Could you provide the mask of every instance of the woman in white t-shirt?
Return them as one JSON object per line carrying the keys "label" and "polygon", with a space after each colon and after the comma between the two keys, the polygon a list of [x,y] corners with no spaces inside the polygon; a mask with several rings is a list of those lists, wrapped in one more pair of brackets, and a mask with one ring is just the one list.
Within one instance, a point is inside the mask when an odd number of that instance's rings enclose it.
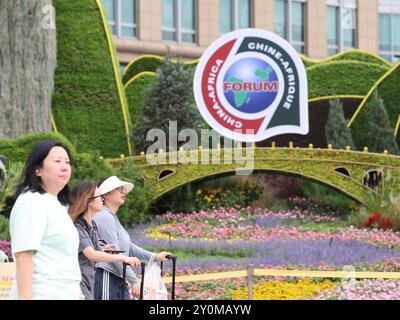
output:
{"label": "woman in white t-shirt", "polygon": [[70,203],[70,190],[68,184],[71,174],[70,152],[67,147],[57,141],[49,140],[44,140],[34,146],[25,165],[22,183],[18,186],[15,196],[16,200],[11,211],[10,220],[10,227],[12,254],[16,263],[16,280],[11,291],[11,299],[38,299],[42,300],[59,299],[73,300],[82,298],[80,287],[81,274],[78,259],[79,236],[67,211],[67,207]]}

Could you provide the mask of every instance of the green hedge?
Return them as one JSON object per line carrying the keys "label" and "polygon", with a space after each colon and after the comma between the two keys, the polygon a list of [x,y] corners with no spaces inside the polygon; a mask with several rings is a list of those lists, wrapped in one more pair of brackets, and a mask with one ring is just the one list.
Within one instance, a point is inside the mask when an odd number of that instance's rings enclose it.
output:
{"label": "green hedge", "polygon": [[[336,60],[332,60],[327,62],[315,63],[302,56],[302,59],[305,64],[310,65],[306,70],[307,72],[309,92],[309,98],[315,98],[323,96],[340,95],[366,95],[372,86],[390,67],[372,55],[365,54],[358,52],[349,51],[348,53],[337,57]],[[143,58],[137,60],[129,67],[124,76],[124,79],[132,78],[132,75],[136,75],[140,72],[147,71],[155,72],[161,62],[161,57],[144,56]],[[128,99],[128,103],[131,104],[132,98],[132,94],[130,91]],[[355,61],[357,56],[363,61]],[[365,62],[369,59],[376,62]],[[350,60],[343,60],[348,56]],[[196,64],[186,64],[193,66]]]}
{"label": "green hedge", "polygon": [[150,210],[151,202],[153,194],[153,189],[149,184],[145,184],[143,179],[136,164],[131,162],[121,164],[118,169],[114,168],[115,171],[118,177],[125,181],[133,182],[135,186],[132,192],[125,198],[125,202],[118,212],[118,216],[121,221],[126,227],[150,221],[153,216]]}
{"label": "green hedge", "polygon": [[126,67],[123,74],[122,79],[124,86],[130,80],[142,72],[156,72],[157,68],[161,65],[161,63],[164,58],[160,56],[152,55],[144,55],[138,58],[137,58],[129,64]]}
{"label": "green hedge", "polygon": [[[144,55],[138,58],[137,58],[130,63],[126,68],[123,75],[122,80],[124,84],[125,84],[134,77],[143,72],[156,72],[158,67],[160,66],[162,61],[165,57],[154,55]],[[196,67],[198,61],[189,61],[184,63],[185,68],[189,68]]]}
{"label": "green hedge", "polygon": [[[308,78],[309,98],[315,98],[324,96],[347,95],[366,95],[374,84],[390,69],[389,65],[375,56],[361,51],[351,50],[328,61],[316,62],[305,57],[301,56],[304,63],[310,66],[306,69]],[[145,89],[152,81],[154,77],[148,74],[141,74],[127,86],[126,91],[131,117],[133,122],[140,121],[140,112],[142,105],[142,93]],[[384,86],[382,97],[388,105],[387,107],[392,124],[397,121],[396,109],[396,101],[400,101],[396,89],[396,81],[400,80],[397,72],[387,79],[393,84]],[[126,75],[130,72],[148,71],[156,70],[161,61],[161,57],[144,56],[135,61],[128,69]],[[359,133],[356,133],[352,130],[359,148],[364,146],[363,138],[359,138]],[[361,121],[361,126],[365,124],[365,119]],[[318,125],[314,122],[313,126]]]}
{"label": "green hedge", "polygon": [[371,63],[379,65],[385,67],[390,67],[390,63],[385,62],[385,60],[371,53],[363,51],[357,50],[349,50],[333,58],[331,61],[353,60],[355,61]]}
{"label": "green hedge", "polygon": [[0,139],[0,154],[7,157],[7,161],[16,162],[25,162],[30,151],[35,144],[42,140],[48,139],[52,139],[57,140],[66,145],[69,149],[73,150],[74,148],[70,141],[60,134],[56,133],[36,133],[16,138],[18,139]]}
{"label": "green hedge", "polygon": [[[141,73],[136,77],[134,81],[130,82],[125,88],[125,90],[129,107],[129,110],[132,121],[132,128],[140,121],[141,112],[143,105],[143,94],[148,87],[154,82],[155,77],[156,76],[148,73]],[[131,142],[135,145],[135,140]]]}
{"label": "green hedge", "polygon": [[53,96],[53,114],[57,128],[62,133],[74,144],[79,152],[92,151],[99,151],[101,155],[112,157],[118,156],[122,153],[128,155],[128,149],[124,121],[109,49],[99,9],[96,0],[66,1],[61,0],[53,0],[56,9],[57,39],[57,67],[55,77],[55,90]]}
{"label": "green hedge", "polygon": [[300,57],[306,69],[307,68],[318,64],[321,62],[314,60],[310,59],[307,57],[301,54],[300,53]]}
{"label": "green hedge", "polygon": [[[341,61],[346,60],[362,62],[366,62],[376,64],[384,67],[388,67],[390,65],[375,55],[364,51],[356,50],[349,50],[327,61],[323,60],[319,61],[311,59],[303,55],[299,55],[302,61],[306,68],[318,65],[327,63],[331,61]],[[156,72],[157,68],[160,66],[161,62],[164,57],[156,55],[143,55],[133,61],[128,65],[124,71],[123,78],[123,83],[125,84],[131,79],[142,72],[148,71],[151,72]],[[198,61],[190,61],[185,63],[185,67],[196,67]]]}
{"label": "green hedge", "polygon": [[366,95],[375,82],[380,79],[381,76],[386,73],[389,68],[387,65],[386,67],[370,63],[354,61],[330,61],[307,68],[307,72],[309,92],[309,98],[314,98],[323,96],[346,95]]}
{"label": "green hedge", "polygon": [[366,146],[368,146],[368,126],[369,128],[368,121],[369,121],[368,117],[369,111],[367,107],[360,112],[351,127],[350,127],[354,143],[356,144],[357,149],[361,149]]}
{"label": "green hedge", "polygon": [[400,111],[400,62],[391,73],[378,85],[377,89],[380,95],[384,102],[386,110],[387,110],[392,128],[395,129]]}
{"label": "green hedge", "polygon": [[351,61],[366,62],[376,64],[381,66],[386,67],[390,66],[390,63],[385,62],[385,60],[369,52],[355,49],[352,49],[339,54],[334,56],[333,57],[318,61],[318,60],[311,59],[303,55],[300,56],[306,68],[314,66],[319,65],[333,61]]}
{"label": "green hedge", "polygon": [[[149,209],[152,195],[152,187],[143,185],[143,180],[136,165],[131,163],[114,169],[108,162],[99,157],[98,153],[88,154],[90,153],[77,153],[74,147],[65,137],[60,134],[54,133],[38,133],[18,138],[13,140],[9,139],[0,140],[0,154],[7,156],[7,161],[6,168],[10,162],[16,163],[17,162],[24,163],[33,146],[40,141],[47,139],[52,139],[57,140],[67,145],[71,152],[73,169],[70,185],[72,187],[82,180],[93,180],[98,181],[99,179],[113,175],[117,175],[122,179],[135,183],[135,189],[126,199],[126,204],[121,209],[121,222],[127,227],[150,220],[152,216]],[[4,222],[0,218],[0,238],[8,233],[8,220]]]}
{"label": "green hedge", "polygon": [[40,141],[47,139],[51,139],[60,141],[70,149],[72,158],[73,172],[71,183],[72,185],[81,180],[97,180],[105,176],[112,175],[114,171],[110,165],[105,160],[101,159],[98,153],[77,153],[75,148],[68,139],[66,139],[63,135],[56,133],[38,133],[21,137],[13,140],[9,139],[0,140],[0,154],[1,154],[7,157],[7,161],[14,162],[25,162],[33,146]]}
{"label": "green hedge", "polygon": [[[392,128],[395,129],[400,111],[400,92],[399,88],[400,78],[400,64],[398,64],[392,72],[379,84],[377,88],[379,96],[383,99],[386,110],[387,110],[390,122]],[[353,122],[351,128],[353,137],[358,146],[368,146],[368,120],[369,110],[368,106],[369,98]]]}

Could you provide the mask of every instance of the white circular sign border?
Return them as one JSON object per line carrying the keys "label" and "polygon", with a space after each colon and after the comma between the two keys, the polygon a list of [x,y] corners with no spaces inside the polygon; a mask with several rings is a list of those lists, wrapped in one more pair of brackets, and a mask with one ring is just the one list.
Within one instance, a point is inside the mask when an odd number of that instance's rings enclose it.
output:
{"label": "white circular sign border", "polygon": [[[195,73],[193,85],[195,100],[198,108],[202,116],[211,127],[220,134],[233,140],[247,142],[257,142],[265,140],[273,136],[280,134],[282,130],[288,131],[287,133],[308,134],[308,114],[307,106],[301,102],[308,102],[308,93],[306,72],[304,65],[295,49],[284,39],[271,32],[263,30],[250,28],[238,30],[231,32],[222,36],[209,46],[199,60]],[[305,111],[307,115],[305,118],[300,117],[301,121],[300,126],[287,125],[265,130],[272,117],[269,119],[266,118],[260,128],[258,134],[243,134],[239,132],[232,131],[221,125],[209,114],[202,93],[202,78],[205,67],[212,55],[223,45],[232,40],[236,40],[235,44],[226,60],[229,60],[230,56],[236,54],[238,47],[242,44],[244,37],[257,37],[271,41],[283,48],[291,58],[296,67],[299,78],[299,94],[300,112]]]}

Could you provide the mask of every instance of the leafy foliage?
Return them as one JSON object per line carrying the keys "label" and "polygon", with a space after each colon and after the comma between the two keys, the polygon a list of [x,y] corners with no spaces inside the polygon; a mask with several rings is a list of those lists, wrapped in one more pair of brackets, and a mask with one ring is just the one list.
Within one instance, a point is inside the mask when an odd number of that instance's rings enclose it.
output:
{"label": "leafy foliage", "polygon": [[[142,113],[140,117],[141,121],[135,124],[132,131],[135,142],[135,150],[139,152],[146,149],[151,143],[146,141],[146,136],[149,131],[156,128],[162,130],[169,139],[170,121],[177,121],[177,133],[184,129],[190,128],[199,132],[201,128],[199,113],[193,104],[193,93],[192,86],[193,74],[192,70],[186,70],[181,62],[173,63],[170,58],[166,58],[162,63],[157,73],[155,80],[146,92],[144,97]],[[177,140],[177,136],[171,138]],[[169,140],[167,139],[167,146]]]}
{"label": "leafy foliage", "polygon": [[350,128],[348,127],[345,119],[343,110],[343,106],[340,101],[340,100],[336,99],[330,101],[330,109],[327,122],[325,127],[326,137],[327,143],[332,145],[335,149],[345,149],[346,146],[350,146],[354,150],[354,144],[353,142]]}
{"label": "leafy foliage", "polygon": [[333,61],[350,60],[363,62],[372,63],[378,65],[379,65],[386,67],[390,65],[382,58],[374,54],[364,51],[357,50],[355,49],[351,49],[353,50],[348,50],[332,58]]}
{"label": "leafy foliage", "polygon": [[8,196],[12,196],[15,193],[18,182],[19,183],[21,175],[23,168],[23,162],[9,162],[7,165],[7,179],[4,188],[0,190],[0,236],[0,240],[10,240],[9,229],[9,222],[8,218],[4,217],[1,213],[6,207],[5,200]]}
{"label": "leafy foliage", "polygon": [[100,157],[98,153],[94,152],[95,153],[75,153],[74,155],[73,168],[73,172],[71,181],[71,185],[74,185],[83,180],[98,180],[106,176],[110,176],[114,174],[114,171],[110,165]]}
{"label": "leafy foliage", "polygon": [[357,206],[353,199],[352,199],[340,192],[335,190],[332,188],[321,184],[306,180],[302,181],[302,187],[305,198],[294,198],[290,199],[291,204],[301,210],[305,210],[314,214],[319,214],[341,216],[348,216]]}
{"label": "leafy foliage", "polygon": [[383,152],[385,148],[392,154],[398,154],[398,147],[395,139],[393,130],[390,126],[388,115],[382,100],[376,91],[369,102],[369,124],[368,133],[369,141],[368,145],[369,147],[369,151],[378,153]]}
{"label": "leafy foliage", "polygon": [[186,212],[205,210],[210,210],[214,207],[223,207],[227,208],[246,207],[255,203],[260,197],[263,191],[263,187],[255,183],[240,179],[240,177],[221,177],[218,179],[197,182],[185,185],[167,194],[157,201],[156,205],[158,213],[163,213],[167,211],[177,212],[181,211]]}
{"label": "leafy foliage", "polygon": [[[123,77],[122,79],[125,84],[133,78],[143,72],[156,72],[161,65],[165,57],[154,55],[143,55],[133,61],[128,65],[124,71]],[[194,69],[197,65],[197,61],[184,62],[184,69]],[[176,62],[174,59],[172,62]]]}
{"label": "leafy foliage", "polygon": [[149,185],[144,185],[144,180],[140,175],[137,166],[131,162],[117,170],[116,174],[120,179],[134,183],[135,186],[132,192],[125,197],[125,203],[120,208],[117,215],[126,228],[137,224],[146,222],[151,220],[152,216],[150,209],[151,209],[151,202],[152,190]]}
{"label": "leafy foliage", "polygon": [[138,58],[137,58],[128,65],[124,71],[122,78],[123,83],[125,84],[133,78],[143,72],[155,72],[160,66],[164,57],[153,55],[144,55]]}
{"label": "leafy foliage", "polygon": [[358,210],[348,217],[348,222],[358,227],[380,228],[387,229],[389,228],[398,231],[400,230],[400,199],[398,187],[399,185],[399,177],[390,174],[387,178],[387,182],[396,187],[391,188],[385,187],[381,195],[372,196],[367,198],[363,206],[359,207]]}
{"label": "leafy foliage", "polygon": [[[143,110],[143,103],[144,93],[149,86],[151,86],[155,78],[155,74],[142,73],[133,81],[126,85],[125,90],[129,108],[130,116],[132,120],[132,127],[136,127],[140,126],[142,110]],[[134,145],[137,145],[138,138],[135,136],[133,136],[132,141]],[[136,150],[137,151],[139,147],[137,147]]]}
{"label": "leafy foliage", "polygon": [[[98,153],[77,153],[75,149],[68,140],[59,134],[34,134],[28,136],[19,138],[15,140],[0,140],[0,144],[2,151],[11,161],[8,162],[7,167],[8,180],[4,190],[0,190],[0,211],[5,208],[4,197],[14,194],[16,186],[22,173],[23,165],[33,145],[44,139],[56,139],[66,144],[70,149],[72,157],[72,177],[70,183],[71,187],[83,180],[96,180],[113,175],[118,175],[121,179],[133,182],[136,186],[132,194],[126,197],[126,201],[125,205],[121,207],[119,214],[121,220],[126,226],[130,226],[147,221],[151,216],[149,209],[150,207],[152,191],[150,186],[144,186],[143,179],[139,173],[139,169],[132,163],[128,163],[121,168],[115,169],[107,162],[100,157]],[[0,239],[9,239],[8,232],[8,219],[0,216]]]}
{"label": "leafy foliage", "polygon": [[[369,127],[369,118],[371,102],[375,99],[374,96],[378,90],[378,92],[384,103],[388,116],[391,128],[395,128],[399,117],[399,110],[400,92],[399,88],[400,78],[400,62],[391,71],[368,98],[367,103],[363,105],[351,127],[354,141],[358,147],[369,146],[368,136],[370,128]],[[397,131],[396,133],[399,140],[399,137]]]}
{"label": "leafy foliage", "polygon": [[229,208],[232,207],[246,207],[250,205],[260,198],[259,197],[262,192],[262,188],[255,184],[250,184],[247,180],[244,184],[238,185],[231,189],[229,188],[225,189],[219,188],[215,188],[197,189],[195,195],[195,204],[197,209],[211,209],[214,207],[221,206]]}
{"label": "leafy foliage", "polygon": [[307,68],[307,73],[309,88],[309,98],[314,98],[324,96],[349,95],[366,95],[370,89],[381,76],[386,73],[389,68],[388,66],[383,66],[370,63],[354,61],[331,61],[315,65]]}
{"label": "leafy foliage", "polygon": [[36,133],[29,135],[20,137],[14,140],[8,139],[0,140],[0,149],[3,155],[5,155],[10,162],[25,162],[33,146],[40,141],[47,139],[51,139],[59,141],[68,147],[71,153],[72,159],[72,177],[71,184],[74,184],[80,180],[91,179],[98,179],[104,176],[112,175],[113,171],[112,167],[99,156],[98,152],[88,153],[77,153],[75,148],[68,139],[67,139],[62,135],[58,133]]}
{"label": "leafy foliage", "polygon": [[379,95],[383,100],[385,107],[389,117],[390,125],[393,128],[395,128],[400,112],[399,113],[400,105],[400,92],[399,88],[400,78],[400,63],[398,63],[393,69],[389,75],[381,82],[377,88]]}
{"label": "leafy foliage", "polygon": [[0,139],[0,146],[1,154],[6,156],[7,160],[11,162],[17,162],[22,161],[22,162],[26,161],[27,157],[33,146],[37,143],[42,140],[49,139],[53,139],[59,141],[65,145],[71,150],[74,148],[70,141],[60,134],[56,133],[36,133],[28,135],[19,137],[15,139]]}

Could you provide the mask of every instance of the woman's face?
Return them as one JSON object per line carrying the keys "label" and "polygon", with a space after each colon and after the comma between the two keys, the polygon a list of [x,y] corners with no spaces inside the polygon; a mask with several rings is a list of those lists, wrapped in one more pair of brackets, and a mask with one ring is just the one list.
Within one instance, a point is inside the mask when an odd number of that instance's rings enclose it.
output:
{"label": "woman's face", "polygon": [[98,188],[96,188],[93,196],[89,204],[89,209],[90,209],[95,212],[101,211],[103,203],[103,197],[101,196]]}
{"label": "woman's face", "polygon": [[64,148],[57,146],[52,148],[43,162],[43,167],[37,167],[35,171],[36,176],[40,177],[42,182],[42,187],[48,192],[52,194],[57,195],[65,186],[69,182],[71,175],[71,167],[70,160],[68,154]]}
{"label": "woman's face", "polygon": [[118,187],[120,188],[115,189],[108,193],[104,195],[105,202],[107,203],[107,202],[113,205],[118,207],[122,205],[124,203],[125,199],[125,191],[123,187]]}

